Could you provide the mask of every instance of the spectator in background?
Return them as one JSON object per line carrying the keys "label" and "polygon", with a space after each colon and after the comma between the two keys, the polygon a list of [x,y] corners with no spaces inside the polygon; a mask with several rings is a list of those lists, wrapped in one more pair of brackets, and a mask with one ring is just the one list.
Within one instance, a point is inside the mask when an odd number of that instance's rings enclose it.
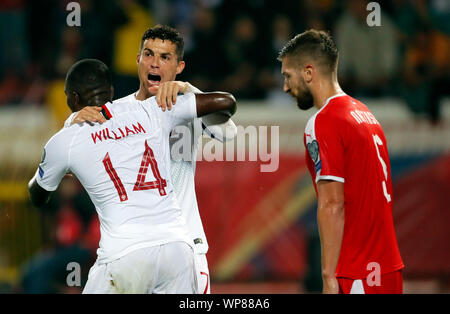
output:
{"label": "spectator in background", "polygon": [[263,98],[265,95],[265,90],[261,83],[260,79],[259,70],[264,66],[263,57],[264,54],[258,44],[258,29],[253,19],[247,15],[242,15],[235,20],[232,24],[229,34],[223,42],[223,50],[225,53],[225,63],[227,71],[221,83],[221,88],[227,90],[238,98],[243,99],[248,99]]}
{"label": "spectator in background", "polygon": [[270,58],[270,62],[268,63],[267,70],[262,73],[265,85],[267,86],[268,91],[267,98],[271,105],[283,105],[287,104],[291,105],[292,101],[291,97],[282,91],[283,81],[283,77],[279,75],[281,72],[281,67],[280,63],[277,59],[279,51],[284,47],[285,43],[289,41],[293,36],[293,26],[288,16],[283,14],[279,14],[274,17],[271,25]]}
{"label": "spectator in background", "polygon": [[137,57],[139,50],[139,46],[135,43],[140,43],[142,34],[150,27],[155,24],[153,18],[148,9],[144,7],[135,0],[120,0],[120,7],[126,17],[126,22],[117,28],[114,35],[114,43],[112,68],[115,75],[114,79],[115,93],[115,97],[120,98],[129,94],[139,84],[139,80],[136,75],[137,63]]}
{"label": "spectator in background", "polygon": [[345,91],[358,96],[380,96],[392,92],[390,89],[391,84],[397,73],[398,67],[398,53],[399,49],[396,30],[387,14],[381,13],[381,27],[369,27],[365,21],[369,12],[366,9],[367,1],[353,0],[348,0],[346,4],[344,12],[338,20],[335,28],[338,48],[340,52],[339,71],[342,84]]}
{"label": "spectator in background", "polygon": [[54,68],[53,73],[47,84],[47,92],[45,98],[45,103],[49,108],[59,128],[62,126],[67,116],[70,115],[70,111],[65,104],[66,104],[66,96],[64,92],[65,80],[65,75],[72,64],[81,58],[81,54],[82,36],[79,28],[65,26],[61,33],[61,45],[59,54],[53,65]]}
{"label": "spectator in background", "polygon": [[[65,1],[60,1],[56,7],[43,7],[51,12],[47,13],[51,19],[48,23],[59,32],[51,32],[49,36],[54,40],[47,43],[44,39],[44,44],[51,45],[51,49],[44,49],[40,47],[39,42],[34,42],[32,46],[49,53],[49,58],[43,58],[42,73],[46,80],[46,93],[44,97],[45,103],[49,108],[60,128],[70,112],[66,104],[66,96],[64,92],[65,77],[69,67],[81,58],[96,58],[104,60],[108,64],[112,63],[113,37],[116,29],[129,20],[117,2],[104,0],[80,0],[81,16],[81,27],[69,27],[66,22],[67,14]],[[130,60],[135,70],[136,54]],[[39,21],[39,16],[32,15],[32,20]],[[38,8],[37,15],[42,13]],[[38,54],[42,57],[42,51]]]}
{"label": "spectator in background", "polygon": [[304,15],[306,23],[304,29],[311,29],[328,30],[333,29],[335,22],[337,14],[336,13],[336,1],[332,0],[306,0],[302,5],[302,10],[305,11]]}
{"label": "spectator in background", "polygon": [[450,40],[448,36],[450,31],[450,4],[439,0],[429,1],[420,0],[413,2],[402,0],[398,0],[394,2],[392,15],[400,31],[402,59],[401,70],[400,93],[413,113],[418,117],[422,116],[434,124],[438,124],[441,118],[440,103],[443,97],[449,94],[448,88],[450,81],[449,75],[450,71]]}
{"label": "spectator in background", "polygon": [[80,28],[78,28],[81,32],[83,41],[81,54],[83,58],[93,58],[101,60],[106,64],[110,66],[112,63],[112,53],[114,45],[114,35],[117,28],[125,24],[128,20],[126,14],[122,9],[118,1],[102,0],[81,0],[79,2],[81,7],[82,23]]}
{"label": "spectator in background", "polygon": [[81,286],[68,287],[66,278],[73,269],[67,270],[68,264],[74,262],[80,264],[81,285],[83,286],[87,279],[87,271],[95,260],[100,237],[98,217],[95,213],[95,207],[77,179],[71,176],[66,176],[63,180],[61,187],[51,199],[42,214],[48,223],[48,228],[45,228],[47,244],[29,260],[26,264],[22,265],[19,287],[15,288],[21,293],[81,293]]}
{"label": "spectator in background", "polygon": [[213,9],[203,6],[195,10],[193,22],[192,47],[190,51],[186,54],[186,58],[189,62],[184,75],[188,76],[187,81],[189,81],[195,86],[201,90],[218,90],[219,87],[217,83],[221,78],[225,72],[220,61],[224,58],[218,37],[216,31],[216,18]]}
{"label": "spectator in background", "polygon": [[16,103],[20,101],[24,87],[23,83],[28,70],[29,60],[29,51],[26,36],[26,18],[24,10],[25,4],[25,0],[2,0],[0,3],[0,90],[0,105],[10,102]]}
{"label": "spectator in background", "polygon": [[440,108],[440,102],[442,97],[449,94],[448,88],[449,84],[450,62],[450,41],[448,37],[441,33],[425,25],[420,31],[416,32],[412,42],[407,46],[404,60],[402,81],[404,85],[402,90],[404,98],[412,111],[416,114],[425,114],[429,120],[435,125],[439,122],[441,117]]}

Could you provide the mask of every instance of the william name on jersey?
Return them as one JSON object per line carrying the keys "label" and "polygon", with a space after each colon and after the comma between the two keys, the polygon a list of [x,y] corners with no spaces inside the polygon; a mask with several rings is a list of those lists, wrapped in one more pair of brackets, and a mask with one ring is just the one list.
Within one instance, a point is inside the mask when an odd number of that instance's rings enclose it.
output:
{"label": "william name on jersey", "polygon": [[[111,130],[111,132],[108,127],[97,132],[91,133],[91,137],[95,145],[97,142],[97,140],[101,141],[110,139],[114,140],[118,140],[122,138],[128,137],[130,134],[134,135],[138,133],[147,133],[140,123],[138,121],[137,123],[137,127],[135,124],[131,124],[130,128],[126,126],[123,129],[119,127],[116,131]],[[115,136],[113,138],[111,134]],[[120,136],[117,135],[119,134]]]}

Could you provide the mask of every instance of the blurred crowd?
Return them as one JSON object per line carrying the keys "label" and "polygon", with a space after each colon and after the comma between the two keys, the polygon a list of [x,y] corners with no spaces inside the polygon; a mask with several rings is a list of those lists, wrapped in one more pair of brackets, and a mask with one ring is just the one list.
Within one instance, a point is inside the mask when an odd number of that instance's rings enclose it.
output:
{"label": "blurred crowd", "polygon": [[70,11],[66,10],[68,0],[1,0],[0,8],[0,104],[47,103],[61,100],[53,96],[61,90],[66,72],[75,61],[85,57],[101,59],[114,71],[115,98],[129,94],[138,88],[136,58],[142,33],[148,28],[159,23],[175,27],[184,35],[186,69],[179,78],[191,82],[202,90],[223,90],[231,92],[239,99],[264,99],[275,105],[283,102],[282,81],[277,54],[286,42],[296,34],[310,28],[329,30],[334,37],[340,50],[339,77],[345,91],[356,97],[376,97],[387,96],[402,97],[414,113],[427,116],[434,124],[440,121],[440,102],[448,93],[450,66],[450,2],[446,0],[389,0],[379,1],[381,8],[381,26],[368,27],[366,20],[368,15],[367,0],[248,0],[78,0],[81,7],[81,26],[68,27],[66,19]]}

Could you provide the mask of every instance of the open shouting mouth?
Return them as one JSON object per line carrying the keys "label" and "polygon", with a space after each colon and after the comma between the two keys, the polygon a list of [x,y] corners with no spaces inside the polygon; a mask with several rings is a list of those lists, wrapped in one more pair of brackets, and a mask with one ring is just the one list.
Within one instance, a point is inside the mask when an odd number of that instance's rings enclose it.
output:
{"label": "open shouting mouth", "polygon": [[159,86],[159,85],[161,81],[161,76],[159,75],[149,73],[148,76],[148,80],[150,84],[150,85],[155,86]]}

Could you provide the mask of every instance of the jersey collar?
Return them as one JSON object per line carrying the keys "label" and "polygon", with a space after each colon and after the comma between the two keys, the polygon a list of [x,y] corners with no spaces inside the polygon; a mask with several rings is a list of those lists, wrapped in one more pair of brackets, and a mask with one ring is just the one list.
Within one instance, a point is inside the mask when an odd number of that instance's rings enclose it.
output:
{"label": "jersey collar", "polygon": [[324,106],[321,106],[323,107],[319,109],[317,113],[318,113],[324,109],[328,104],[330,101],[334,99],[342,96],[346,96],[347,94],[343,92],[342,93],[338,93],[326,99]]}

